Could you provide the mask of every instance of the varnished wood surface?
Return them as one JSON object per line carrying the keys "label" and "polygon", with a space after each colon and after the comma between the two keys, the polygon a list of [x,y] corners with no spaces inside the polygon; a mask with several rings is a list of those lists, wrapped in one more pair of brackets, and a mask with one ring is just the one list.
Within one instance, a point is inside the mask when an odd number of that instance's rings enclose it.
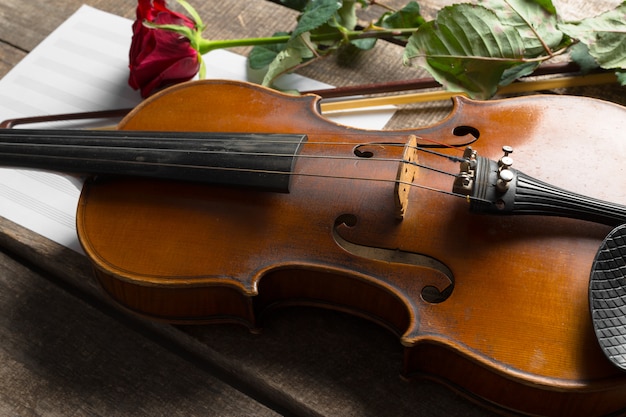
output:
{"label": "varnished wood surface", "polygon": [[[142,321],[111,307],[98,290],[86,259],[3,219],[0,224],[0,287],[0,351],[3,375],[0,384],[0,415],[138,415],[165,416],[176,415],[271,415],[278,413],[319,416],[483,416],[489,413],[441,386],[428,382],[407,384],[398,377],[403,354],[396,337],[375,325],[343,314],[312,309],[278,311],[268,318],[262,335],[250,334],[244,327],[228,326],[177,327]],[[12,67],[84,2],[76,0],[49,2],[5,0],[0,5],[0,76]],[[205,1],[198,9],[211,28],[211,36],[219,38],[268,34],[283,28],[295,13],[267,1]],[[306,69],[306,75],[337,85],[343,85],[415,77],[414,71],[387,63],[400,59],[400,49],[388,44],[373,53],[358,58],[358,66],[340,66],[331,60]],[[425,125],[443,116],[449,107],[447,102],[414,106],[401,110],[389,125],[394,128]],[[564,15],[574,18],[591,14],[616,1],[590,2],[580,0],[558,2]],[[134,17],[134,0],[90,0],[83,3],[130,18]],[[623,89],[607,88],[572,91],[623,102]],[[428,14],[450,1],[432,0],[420,3]]]}

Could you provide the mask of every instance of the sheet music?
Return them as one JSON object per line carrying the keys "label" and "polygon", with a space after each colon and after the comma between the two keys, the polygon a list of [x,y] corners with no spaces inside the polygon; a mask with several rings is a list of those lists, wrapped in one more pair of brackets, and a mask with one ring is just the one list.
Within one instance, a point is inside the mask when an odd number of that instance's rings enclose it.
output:
{"label": "sheet music", "polygon": [[[141,100],[139,94],[128,86],[128,55],[132,33],[132,21],[83,5],[79,10],[60,26],[17,65],[0,82],[0,120],[31,116],[135,107]],[[75,214],[82,183],[80,178],[48,172],[0,167],[0,215],[35,232],[81,253],[76,233]],[[246,65],[244,57],[222,50],[218,50],[206,55],[207,78],[246,80]],[[372,129],[381,129],[393,114],[393,107],[363,112],[347,112],[329,117],[343,124]],[[331,86],[297,75],[289,75],[281,81],[281,88],[292,88],[302,90],[326,88]],[[93,128],[111,124],[113,121],[60,122],[25,126],[31,128]]]}

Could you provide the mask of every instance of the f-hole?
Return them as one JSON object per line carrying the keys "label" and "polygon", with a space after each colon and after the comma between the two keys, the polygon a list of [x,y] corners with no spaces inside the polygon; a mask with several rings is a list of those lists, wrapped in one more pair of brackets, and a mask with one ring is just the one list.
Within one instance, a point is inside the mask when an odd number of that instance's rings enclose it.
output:
{"label": "f-hole", "polygon": [[479,138],[480,134],[479,130],[471,126],[470,126],[460,125],[462,126],[458,126],[453,129],[453,135],[461,137],[465,136],[470,135],[477,139]]}
{"label": "f-hole", "polygon": [[371,158],[374,156],[373,152],[369,151],[362,151],[358,148],[355,148],[354,151],[355,156],[362,158]]}
{"label": "f-hole", "polygon": [[348,227],[353,227],[356,225],[357,221],[357,217],[353,214],[341,214],[335,221],[335,227],[342,224],[346,225]]}
{"label": "f-hole", "polygon": [[[384,150],[388,146],[395,147],[399,145],[398,143],[376,142],[370,143],[362,143],[355,146],[353,150],[354,155],[360,158],[372,158],[375,154],[373,148],[376,147],[380,150]],[[400,146],[404,146],[401,143]]]}
{"label": "f-hole", "polygon": [[340,231],[342,227],[353,228],[358,222],[357,216],[347,213],[336,217],[333,233],[334,239],[338,246],[350,253],[363,258],[407,265],[412,265],[423,268],[428,268],[438,273],[448,283],[441,290],[433,285],[425,285],[422,289],[421,296],[424,301],[433,304],[441,303],[449,298],[453,291],[455,283],[453,273],[448,267],[440,261],[427,255],[399,250],[372,246],[368,246],[350,242],[342,237]]}

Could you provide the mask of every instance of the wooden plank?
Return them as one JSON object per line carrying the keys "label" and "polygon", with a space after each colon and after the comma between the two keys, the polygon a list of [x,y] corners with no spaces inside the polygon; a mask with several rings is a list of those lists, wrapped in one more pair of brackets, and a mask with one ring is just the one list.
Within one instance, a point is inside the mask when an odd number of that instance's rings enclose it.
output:
{"label": "wooden plank", "polygon": [[0,77],[2,77],[27,54],[9,45],[0,42]]}
{"label": "wooden plank", "polygon": [[0,406],[0,415],[10,416],[44,415],[49,416],[89,415],[116,416],[174,416],[207,415],[233,416],[248,415],[272,416],[276,413],[212,375],[179,352],[170,351],[135,329],[76,297],[75,290],[48,279],[0,252]]}

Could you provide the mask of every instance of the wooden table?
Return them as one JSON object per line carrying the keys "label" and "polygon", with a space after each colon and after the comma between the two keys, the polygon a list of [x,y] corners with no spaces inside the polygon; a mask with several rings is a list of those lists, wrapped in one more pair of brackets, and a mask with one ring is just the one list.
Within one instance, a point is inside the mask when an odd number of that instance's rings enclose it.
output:
{"label": "wooden table", "polygon": [[[446,388],[430,382],[407,383],[399,377],[402,354],[397,338],[375,325],[341,313],[303,308],[273,312],[262,335],[252,335],[244,328],[232,325],[187,327],[152,323],[124,314],[103,298],[91,275],[90,267],[83,257],[6,220],[0,221],[0,415],[81,416],[85,415],[122,416],[226,416],[290,414],[312,416],[485,416],[488,412]],[[0,77],[14,65],[80,6],[81,0],[49,2],[4,0],[0,6]],[[265,35],[285,26],[296,14],[283,7],[261,0],[205,2],[198,10],[210,25],[213,37]],[[358,58],[357,65],[339,65],[332,60],[307,68],[304,74],[335,85],[345,85],[416,77],[419,73],[387,62],[400,62],[401,49],[390,44]],[[447,114],[449,103],[430,103],[403,107],[387,126],[393,128],[430,124]],[[561,13],[572,18],[587,16],[619,1],[587,2],[583,0],[559,1]],[[121,0],[87,0],[87,4],[132,19],[136,2]],[[567,93],[593,95],[624,103],[624,91],[613,87],[571,90]],[[424,14],[430,15],[449,0],[422,1]]]}

